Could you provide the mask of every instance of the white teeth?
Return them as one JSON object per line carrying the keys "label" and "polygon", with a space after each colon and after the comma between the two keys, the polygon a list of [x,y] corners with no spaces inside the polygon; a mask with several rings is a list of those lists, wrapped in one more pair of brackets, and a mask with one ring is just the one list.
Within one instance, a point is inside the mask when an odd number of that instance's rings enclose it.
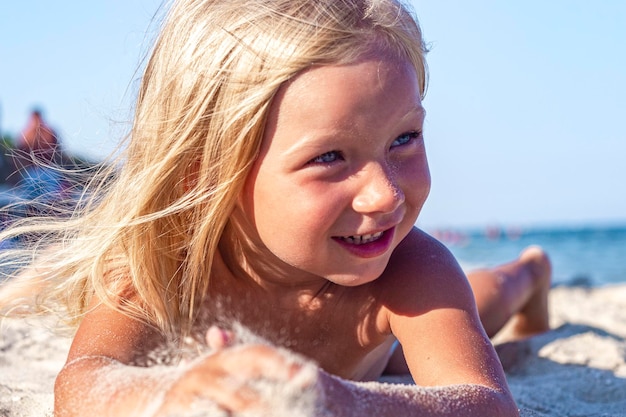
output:
{"label": "white teeth", "polygon": [[379,233],[362,235],[342,237],[342,239],[348,243],[353,244],[360,245],[372,242],[379,239],[383,234],[383,232],[377,232]]}

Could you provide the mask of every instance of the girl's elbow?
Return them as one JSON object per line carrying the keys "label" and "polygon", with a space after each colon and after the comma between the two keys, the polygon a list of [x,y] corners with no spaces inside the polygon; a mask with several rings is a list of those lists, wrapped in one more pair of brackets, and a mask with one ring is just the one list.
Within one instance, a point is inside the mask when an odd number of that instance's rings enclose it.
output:
{"label": "girl's elbow", "polygon": [[494,390],[492,403],[496,412],[490,415],[502,417],[519,417],[519,410],[515,401],[511,394],[508,390]]}
{"label": "girl's elbow", "polygon": [[76,384],[74,380],[75,376],[73,370],[66,365],[56,377],[54,388],[54,417],[72,417],[78,415],[78,408],[69,403],[76,399],[82,396],[77,394],[73,388]]}
{"label": "girl's elbow", "polygon": [[111,363],[110,359],[94,357],[83,357],[76,360],[66,363],[57,376],[55,380],[54,389],[54,417],[71,417],[88,415],[87,411],[94,408],[95,403],[95,399],[92,394],[94,388],[97,384],[98,371]]}
{"label": "girl's elbow", "polygon": [[466,402],[455,411],[459,412],[464,410],[465,415],[499,417],[519,417],[519,410],[509,390],[503,387],[491,387],[483,385],[472,385],[463,387],[467,389],[464,398]]}

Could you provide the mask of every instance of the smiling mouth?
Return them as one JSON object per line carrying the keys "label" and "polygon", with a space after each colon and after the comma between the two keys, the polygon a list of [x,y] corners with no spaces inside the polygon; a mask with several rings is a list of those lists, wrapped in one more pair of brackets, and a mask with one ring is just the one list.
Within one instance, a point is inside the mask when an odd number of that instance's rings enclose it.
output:
{"label": "smiling mouth", "polygon": [[378,233],[362,235],[348,236],[344,236],[337,238],[347,243],[355,245],[361,245],[373,242],[379,239],[383,236],[384,232],[378,232]]}

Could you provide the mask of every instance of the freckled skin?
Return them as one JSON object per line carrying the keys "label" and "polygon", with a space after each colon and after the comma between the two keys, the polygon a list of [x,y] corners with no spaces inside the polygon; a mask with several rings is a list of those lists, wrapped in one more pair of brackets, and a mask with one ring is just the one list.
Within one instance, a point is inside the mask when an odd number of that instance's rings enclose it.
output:
{"label": "freckled skin", "polygon": [[[415,70],[407,63],[374,53],[352,65],[315,67],[299,75],[282,87],[273,103],[258,160],[253,167],[233,216],[240,220],[255,255],[244,251],[245,264],[236,269],[231,256],[216,255],[211,288],[199,327],[208,330],[211,320],[233,317],[276,344],[287,346],[319,364],[315,388],[335,415],[346,415],[366,402],[367,412],[377,416],[448,415],[517,415],[499,361],[481,325],[469,283],[449,252],[432,238],[413,226],[431,187],[422,132],[424,116]],[[196,362],[164,389],[159,377],[147,372],[136,379],[129,393],[120,386],[113,402],[91,395],[76,396],[81,387],[99,383],[95,371],[108,369],[102,358],[129,365],[160,341],[160,335],[148,327],[101,305],[86,315],[76,335],[66,365],[57,380],[55,410],[60,417],[105,410],[112,415],[128,415],[154,396],[155,386],[165,391],[163,404],[156,416],[183,411],[194,397],[205,396],[225,410],[238,411],[270,403],[247,383],[259,377],[288,382],[299,366],[268,346],[247,346],[242,349],[231,348],[214,330],[207,337],[211,343],[226,345],[215,354]],[[423,386],[473,385],[474,389],[456,390],[449,402],[450,389],[426,391],[414,386],[397,386],[391,391],[378,384],[357,386],[347,380],[376,379],[384,369],[390,354],[389,346],[397,339],[402,344],[407,365],[415,381]],[[381,233],[371,242],[359,246],[360,236]],[[236,388],[226,382],[237,380]],[[237,363],[249,363],[243,370]]]}
{"label": "freckled skin", "polygon": [[[372,59],[345,66],[330,66],[315,68],[301,74],[280,90],[271,109],[259,158],[254,165],[245,187],[242,208],[251,225],[247,235],[260,241],[260,246],[267,248],[272,259],[282,268],[287,265],[292,267],[283,279],[291,285],[300,281],[323,279],[342,285],[354,286],[374,280],[382,274],[395,248],[412,228],[430,189],[430,177],[423,140],[421,133],[425,114],[414,69],[404,61]],[[337,241],[337,237],[370,234],[384,231],[393,232],[393,239],[379,256],[367,259],[349,254]]]}

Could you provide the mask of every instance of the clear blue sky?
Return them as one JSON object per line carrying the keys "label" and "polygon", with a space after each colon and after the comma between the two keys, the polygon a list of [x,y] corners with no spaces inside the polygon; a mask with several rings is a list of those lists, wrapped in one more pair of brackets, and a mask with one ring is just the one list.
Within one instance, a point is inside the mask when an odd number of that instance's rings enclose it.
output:
{"label": "clear blue sky", "polygon": [[[502,225],[511,226],[626,222],[626,2],[576,0],[478,1],[412,0],[431,51],[429,55],[430,83],[425,105],[428,111],[426,134],[434,185],[419,224],[426,227]],[[71,151],[97,159],[112,150],[118,138],[126,131],[137,78],[136,69],[154,31],[149,23],[161,0],[22,0],[1,2],[0,9],[0,129],[13,135],[21,129],[32,106],[41,106],[52,125],[61,132],[63,144]]]}

